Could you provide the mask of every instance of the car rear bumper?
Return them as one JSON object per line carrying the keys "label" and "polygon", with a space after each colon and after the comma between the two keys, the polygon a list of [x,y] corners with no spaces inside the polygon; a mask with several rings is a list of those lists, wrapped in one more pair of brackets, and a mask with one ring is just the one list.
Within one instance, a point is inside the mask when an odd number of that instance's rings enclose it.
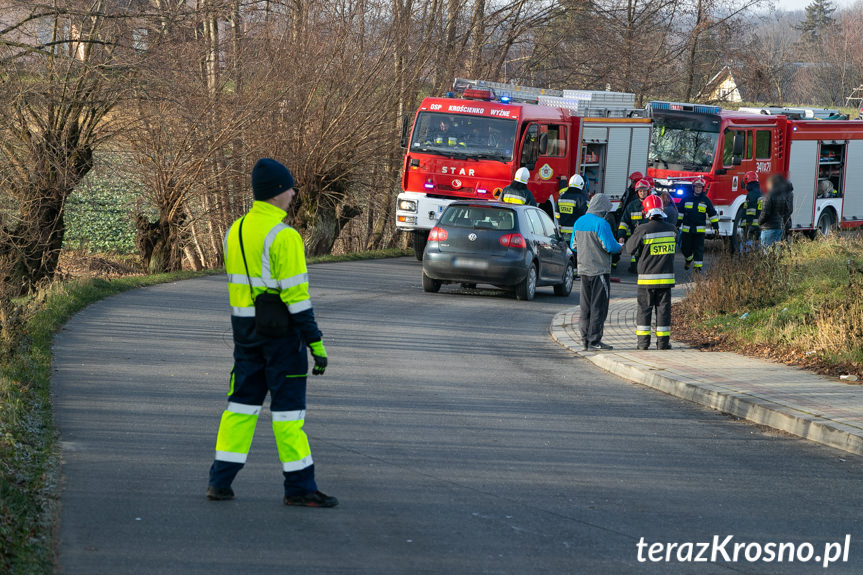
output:
{"label": "car rear bumper", "polygon": [[511,250],[506,255],[478,257],[474,254],[464,254],[435,251],[427,249],[423,261],[423,272],[432,279],[454,282],[477,283],[486,283],[503,286],[510,286],[518,284],[526,277],[528,266],[528,252],[524,250],[517,251]]}

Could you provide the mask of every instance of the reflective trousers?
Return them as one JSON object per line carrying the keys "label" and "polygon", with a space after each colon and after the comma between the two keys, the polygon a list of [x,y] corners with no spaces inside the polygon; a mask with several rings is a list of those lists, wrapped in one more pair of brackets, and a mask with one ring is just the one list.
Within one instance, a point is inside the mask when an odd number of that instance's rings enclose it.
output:
{"label": "reflective trousers", "polygon": [[231,374],[228,404],[222,415],[217,438],[215,460],[210,471],[210,486],[228,488],[246,461],[265,397],[269,391],[273,428],[284,478],[285,495],[301,495],[317,490],[314,475],[314,466],[307,437],[303,429],[305,413],[306,378],[308,369],[308,358],[304,343],[298,332],[284,338],[263,338],[254,331],[254,318],[232,317],[234,340],[234,367]]}
{"label": "reflective trousers", "polygon": [[638,308],[636,322],[637,345],[639,349],[648,349],[651,341],[651,329],[652,317],[655,309],[657,349],[669,348],[670,343],[671,307],[671,288],[656,288],[638,287],[637,292],[637,302]]}
{"label": "reflective trousers", "polygon": [[681,233],[681,251],[685,258],[687,263],[691,263],[695,269],[701,269],[703,266],[703,261],[705,237],[705,232],[686,231]]}

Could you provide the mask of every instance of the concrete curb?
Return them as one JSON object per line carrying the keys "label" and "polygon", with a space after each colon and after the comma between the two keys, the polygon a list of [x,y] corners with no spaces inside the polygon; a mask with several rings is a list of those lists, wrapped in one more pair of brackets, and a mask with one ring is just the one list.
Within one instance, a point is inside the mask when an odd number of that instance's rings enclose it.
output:
{"label": "concrete curb", "polygon": [[[729,414],[831,447],[863,456],[863,429],[837,421],[788,405],[729,388],[719,383],[713,383],[661,368],[650,363],[660,358],[663,352],[649,351],[605,352],[592,353],[581,351],[581,342],[574,340],[567,331],[567,320],[573,316],[574,307],[555,315],[549,330],[554,341],[609,373],[682,399],[725,413]],[[690,350],[681,350],[670,353],[685,354],[718,353]]]}

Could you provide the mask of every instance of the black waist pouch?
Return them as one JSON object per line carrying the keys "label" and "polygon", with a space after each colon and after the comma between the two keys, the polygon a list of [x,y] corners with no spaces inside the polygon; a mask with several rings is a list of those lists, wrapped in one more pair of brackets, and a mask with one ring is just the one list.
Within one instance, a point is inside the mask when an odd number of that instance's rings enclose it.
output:
{"label": "black waist pouch", "polygon": [[279,293],[265,292],[255,297],[252,287],[252,281],[250,277],[243,244],[242,228],[245,217],[241,219],[238,232],[241,252],[249,285],[250,295],[255,308],[255,328],[257,333],[263,337],[280,338],[289,336],[293,330],[293,322],[289,309],[281,298]]}
{"label": "black waist pouch", "polygon": [[288,308],[277,293],[266,292],[257,296],[254,301],[256,330],[258,334],[265,337],[274,338],[286,337],[293,332],[293,322]]}

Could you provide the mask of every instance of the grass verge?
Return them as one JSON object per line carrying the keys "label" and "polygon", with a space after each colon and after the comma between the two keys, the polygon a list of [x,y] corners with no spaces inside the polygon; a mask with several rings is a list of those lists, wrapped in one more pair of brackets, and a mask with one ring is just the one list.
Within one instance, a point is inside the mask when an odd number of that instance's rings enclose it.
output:
{"label": "grass verge", "polygon": [[[51,573],[54,567],[54,547],[59,475],[59,454],[57,448],[57,434],[53,421],[50,381],[53,336],[71,316],[94,302],[126,290],[219,273],[214,271],[182,272],[146,276],[130,275],[108,279],[85,277],[55,283],[43,292],[0,306],[0,573],[18,574]],[[321,257],[309,258],[310,264],[410,256],[411,251],[391,249]],[[82,273],[94,273],[92,267],[86,267]],[[121,273],[109,266],[109,274]]]}
{"label": "grass verge", "polygon": [[698,347],[734,351],[777,360],[830,375],[849,374],[863,375],[863,236],[856,234],[835,234],[813,241],[801,239],[776,251],[720,257],[703,276],[697,278],[683,300],[675,309],[675,337]]}

